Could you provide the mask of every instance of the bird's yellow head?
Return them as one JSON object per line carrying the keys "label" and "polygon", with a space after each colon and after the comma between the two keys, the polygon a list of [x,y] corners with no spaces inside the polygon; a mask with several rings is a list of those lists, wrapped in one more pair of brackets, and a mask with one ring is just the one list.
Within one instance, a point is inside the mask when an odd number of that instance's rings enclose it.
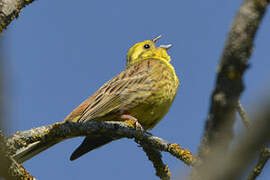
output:
{"label": "bird's yellow head", "polygon": [[157,58],[165,61],[170,62],[170,57],[167,53],[167,49],[171,47],[171,45],[162,45],[158,47],[156,47],[156,41],[161,38],[161,35],[152,40],[148,40],[141,42],[137,43],[128,51],[127,58],[127,67],[142,61],[149,58]]}

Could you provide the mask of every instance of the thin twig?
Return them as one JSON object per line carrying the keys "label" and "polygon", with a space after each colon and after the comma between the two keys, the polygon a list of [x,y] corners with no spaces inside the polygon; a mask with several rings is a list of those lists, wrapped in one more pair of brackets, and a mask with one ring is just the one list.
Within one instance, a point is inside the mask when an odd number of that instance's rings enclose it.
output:
{"label": "thin twig", "polygon": [[[264,147],[263,147],[260,152],[257,164],[255,166],[247,178],[247,180],[254,180],[259,176],[263,169],[270,157],[270,150],[268,148]],[[248,116],[246,111],[240,102],[239,100],[236,108],[241,118],[244,125],[250,130],[251,126],[251,122],[249,121]]]}
{"label": "thin twig", "polygon": [[268,148],[263,148],[260,153],[258,161],[256,165],[250,173],[247,179],[248,180],[254,180],[259,176],[268,160],[269,160],[270,156],[270,149]]}
{"label": "thin twig", "polygon": [[250,129],[251,128],[251,124],[248,118],[247,112],[246,111],[242,105],[240,101],[238,101],[236,108],[238,113],[239,113],[240,116],[242,121],[246,128]]}

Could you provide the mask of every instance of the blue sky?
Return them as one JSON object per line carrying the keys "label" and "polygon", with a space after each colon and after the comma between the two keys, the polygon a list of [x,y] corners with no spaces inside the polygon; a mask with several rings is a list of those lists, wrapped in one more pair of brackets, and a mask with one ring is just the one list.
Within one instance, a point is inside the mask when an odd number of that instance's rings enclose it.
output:
{"label": "blue sky", "polygon": [[[91,95],[105,82],[125,68],[125,56],[128,50],[134,43],[144,40],[151,39],[160,34],[164,35],[159,44],[173,43],[173,47],[168,52],[181,82],[177,97],[167,116],[150,132],[171,142],[176,142],[196,153],[203,130],[209,106],[209,98],[214,85],[218,63],[230,25],[241,2],[240,0],[208,1],[179,1],[175,0],[165,1],[158,0],[116,1],[49,1],[39,0],[22,10],[19,18],[13,21],[3,35],[5,46],[5,58],[7,102],[8,111],[6,120],[10,123],[6,134],[11,134],[19,130],[24,130],[61,121],[78,105],[85,99]],[[123,139],[112,143],[92,152],[73,162],[69,162],[69,156],[81,141],[82,137],[65,141],[44,152],[25,163],[25,167],[38,179],[109,179],[156,179],[154,169],[142,150],[131,140]],[[269,89],[270,65],[268,50],[270,37],[270,16],[268,12],[257,35],[253,56],[250,60],[251,66],[244,78],[246,89],[241,99],[243,104],[250,113],[255,102]],[[189,168],[180,161],[163,152],[164,161],[169,165],[174,177],[186,174]],[[268,165],[259,179],[268,178],[270,169]],[[242,128],[242,124],[238,122],[236,129]]]}

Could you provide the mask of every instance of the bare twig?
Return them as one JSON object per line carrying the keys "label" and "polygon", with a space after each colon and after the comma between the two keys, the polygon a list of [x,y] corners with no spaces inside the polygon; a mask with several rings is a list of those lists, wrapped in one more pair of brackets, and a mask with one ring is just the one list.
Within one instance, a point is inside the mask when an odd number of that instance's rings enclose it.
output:
{"label": "bare twig", "polygon": [[7,28],[7,27],[13,19],[18,17],[21,10],[27,5],[33,2],[35,0],[0,0],[0,36],[2,32],[2,30]]}
{"label": "bare twig", "polygon": [[238,101],[237,104],[236,109],[240,116],[242,121],[246,128],[250,129],[251,128],[251,124],[248,118],[247,112],[246,111],[242,105],[240,101]]}
{"label": "bare twig", "polygon": [[[268,160],[269,160],[270,156],[270,150],[268,148],[264,147],[263,147],[260,152],[259,158],[257,163],[256,165],[250,173],[248,177],[247,176],[247,180],[254,180],[259,176]],[[248,116],[244,108],[240,102],[239,100],[236,108],[242,120],[244,125],[249,129],[251,128],[251,123],[248,118]]]}
{"label": "bare twig", "polygon": [[230,143],[233,137],[233,126],[235,119],[235,109],[238,100],[244,88],[242,78],[243,74],[247,68],[247,62],[252,52],[255,35],[262,19],[265,13],[266,8],[269,3],[265,0],[244,0],[234,20],[229,34],[227,40],[220,63],[216,82],[216,86],[212,94],[210,110],[208,118],[207,118],[205,130],[202,142],[199,148],[199,155],[202,157],[210,153],[210,155],[214,146],[219,147],[224,150],[227,150]]}
{"label": "bare twig", "polygon": [[268,160],[269,160],[270,156],[270,149],[268,148],[263,148],[260,153],[258,161],[256,165],[251,172],[248,177],[247,180],[254,180],[259,176]]}

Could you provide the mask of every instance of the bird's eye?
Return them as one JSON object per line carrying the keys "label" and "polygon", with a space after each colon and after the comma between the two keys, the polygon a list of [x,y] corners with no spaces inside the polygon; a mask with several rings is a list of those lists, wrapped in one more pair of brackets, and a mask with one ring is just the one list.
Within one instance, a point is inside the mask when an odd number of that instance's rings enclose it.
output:
{"label": "bird's eye", "polygon": [[150,47],[150,45],[149,44],[145,44],[144,47],[145,49],[149,49]]}

